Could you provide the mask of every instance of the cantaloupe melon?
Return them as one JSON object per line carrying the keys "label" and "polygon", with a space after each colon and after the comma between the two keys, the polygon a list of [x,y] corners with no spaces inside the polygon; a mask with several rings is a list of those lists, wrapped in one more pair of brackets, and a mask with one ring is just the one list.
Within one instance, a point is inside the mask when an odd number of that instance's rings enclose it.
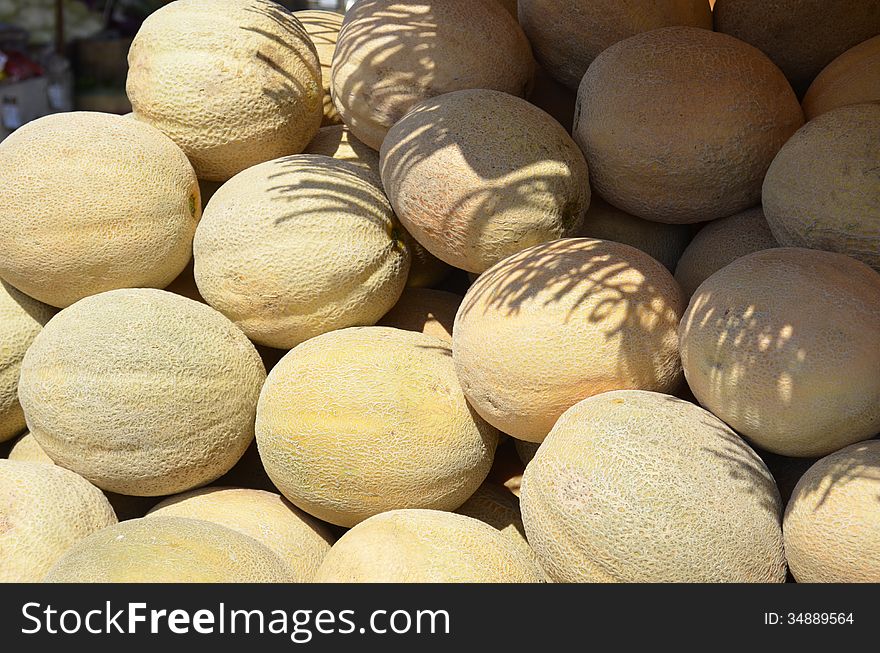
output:
{"label": "cantaloupe melon", "polygon": [[290,569],[296,582],[311,582],[334,539],[329,530],[317,520],[299,510],[278,494],[255,489],[214,487],[195,490],[165,499],[148,513],[147,518],[164,517],[180,517],[206,521],[226,527],[253,538],[275,552]]}
{"label": "cantaloupe melon", "polygon": [[452,331],[456,313],[462,301],[462,296],[440,290],[420,288],[407,288],[395,306],[379,321],[378,325],[419,332],[440,338],[451,345],[452,341]]}
{"label": "cantaloupe melon", "polygon": [[550,116],[525,100],[502,92],[481,89],[458,91],[422,102],[390,129],[382,146],[380,164],[384,188],[403,226],[435,256],[455,267],[481,273],[505,257],[536,244],[570,235],[579,228],[590,201],[589,175],[586,161],[569,134]]}
{"label": "cantaloupe melon", "polygon": [[834,109],[809,122],[786,143],[773,162],[764,181],[763,206],[770,227],[777,242],[786,246],[815,248],[847,254],[880,270],[880,143],[880,103],[858,105]]}
{"label": "cantaloupe melon", "polygon": [[786,509],[784,524],[785,549],[791,570],[798,582],[880,583],[880,511],[877,506],[880,495],[880,441],[873,440],[852,445],[822,459],[812,466],[800,480]]}
{"label": "cantaloupe melon", "polygon": [[841,254],[796,248],[775,248],[752,253],[733,262],[707,279],[695,292],[682,321],[680,331],[682,362],[689,386],[701,404],[759,447],[781,455],[807,457],[824,455],[880,432],[880,297],[880,275],[866,265]]}
{"label": "cantaloupe melon", "polygon": [[717,0],[714,9],[714,24],[717,31],[732,35],[762,50],[781,68],[799,94],[803,94],[820,71],[842,53],[867,39],[880,34],[880,6],[874,0],[837,0],[830,2],[823,0]]}
{"label": "cantaloupe melon", "polygon": [[305,10],[292,13],[305,29],[316,48],[321,70],[321,76],[323,91],[323,113],[322,126],[341,124],[342,121],[333,103],[330,90],[331,66],[339,32],[341,28],[344,16],[336,12],[320,10]]}
{"label": "cantaloupe melon", "polygon": [[18,393],[30,431],[47,454],[60,466],[72,469],[102,489],[127,495],[159,496],[188,490],[216,479],[233,466],[252,440],[257,398],[266,375],[261,361],[253,346],[234,324],[209,307],[165,291],[146,289],[112,291],[89,297],[60,312],[35,339],[23,360]]}
{"label": "cantaloupe melon", "polygon": [[408,509],[391,511],[374,516],[351,529],[330,549],[317,575],[317,582],[357,583],[372,582],[419,583],[538,583],[544,580],[543,573],[519,545],[491,526],[476,519],[457,514],[433,510]]}
{"label": "cantaloupe melon", "polygon": [[712,18],[710,8],[706,0],[658,0],[648,3],[640,0],[519,0],[519,20],[531,43],[538,60],[556,79],[575,91],[592,61],[605,49],[622,40],[639,33],[667,26],[684,25],[712,30]]}
{"label": "cantaloupe melon", "polygon": [[318,54],[304,27],[288,10],[272,0],[177,0],[152,13],[144,22],[130,47],[127,92],[136,119],[152,124],[173,139],[190,158],[200,179],[223,182],[242,170],[265,161],[301,152],[319,129],[323,114],[323,94]]}
{"label": "cantaloupe melon", "polygon": [[613,205],[640,218],[669,223],[695,223],[728,216],[760,203],[762,180],[776,153],[803,123],[802,109],[782,72],[760,51],[729,36],[691,27],[668,27],[634,36],[608,48],[592,63],[580,86],[574,133],[589,163],[594,190]]}
{"label": "cantaloupe melon", "polygon": [[880,34],[848,50],[826,66],[810,86],[803,100],[803,108],[808,121],[826,112],[840,107],[873,102],[880,102]]}
{"label": "cantaloupe melon", "polygon": [[584,239],[564,239],[521,251],[482,274],[468,291],[456,317],[453,336],[453,358],[464,392],[474,409],[490,423],[514,438],[540,443],[563,412],[582,399],[608,390],[634,388],[673,392],[682,380],[675,333],[684,308],[682,293],[668,269],[639,250],[617,242]]}
{"label": "cantaloupe melon", "polygon": [[35,462],[0,459],[0,582],[38,582],[62,555],[77,542],[99,530],[117,522],[113,510],[101,491],[76,474],[68,470]]}
{"label": "cantaloupe melon", "polygon": [[36,440],[29,432],[25,432],[15,441],[8,454],[8,459],[17,461],[43,463],[44,464],[55,465],[54,461],[49,457]]}
{"label": "cantaloupe melon", "polygon": [[463,89],[494,89],[523,97],[530,91],[534,65],[529,44],[519,25],[500,3],[468,0],[445,0],[441,3],[422,0],[358,0],[347,12],[333,61],[331,88],[334,102],[343,120],[359,139],[378,151],[388,130],[416,104],[431,97]]}
{"label": "cantaloupe melon", "polygon": [[557,582],[784,582],[786,574],[781,527],[782,505],[773,478],[757,454],[731,429],[700,407],[667,395],[641,391],[615,391],[594,396],[575,405],[562,416],[526,468],[520,500],[527,537],[548,575]]}
{"label": "cantaloupe melon", "polygon": [[116,115],[85,112],[55,114],[29,123],[0,143],[0,185],[5,190],[0,212],[0,277],[21,291],[51,306],[64,307],[86,296],[124,287],[165,287],[180,273],[191,256],[192,238],[201,213],[200,194],[196,177],[183,152],[169,139],[151,126]]}
{"label": "cantaloupe melon", "polygon": [[302,510],[333,524],[349,527],[377,513],[398,508],[429,508],[454,511],[473,493],[488,475],[499,434],[471,411],[457,381],[448,344],[433,336],[385,327],[362,327],[335,331],[309,340],[292,350],[271,372],[260,397],[256,426],[259,451],[268,474],[283,495]]}
{"label": "cantaloupe melon", "polygon": [[675,270],[675,277],[687,297],[691,297],[699,285],[713,274],[733,261],[753,252],[778,246],[760,206],[734,215],[711,222],[699,231],[681,257]]}
{"label": "cantaloupe melon", "polygon": [[123,522],[95,533],[70,549],[48,572],[44,581],[56,583],[226,583],[295,582],[294,574],[278,555],[263,544],[234,530],[209,522],[179,517],[150,517]]}
{"label": "cantaloupe melon", "polygon": [[0,442],[6,442],[25,430],[25,419],[17,395],[17,389],[21,363],[26,351],[35,337],[54,314],[54,309],[22,293],[0,279]]}
{"label": "cantaloupe melon", "polygon": [[376,323],[398,300],[406,282],[411,259],[390,204],[369,174],[356,165],[318,155],[295,155],[257,165],[235,176],[214,195],[198,228],[194,242],[195,276],[200,293],[209,304],[235,322],[255,343],[287,350],[310,338],[335,329]]}

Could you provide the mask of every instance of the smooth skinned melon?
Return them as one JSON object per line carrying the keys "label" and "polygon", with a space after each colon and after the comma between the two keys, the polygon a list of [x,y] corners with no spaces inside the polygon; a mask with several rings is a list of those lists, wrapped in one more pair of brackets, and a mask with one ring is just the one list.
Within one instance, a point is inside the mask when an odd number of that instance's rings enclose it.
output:
{"label": "smooth skinned melon", "polygon": [[378,151],[388,130],[416,104],[431,97],[463,89],[493,89],[524,97],[531,88],[534,66],[529,44],[518,23],[500,3],[468,0],[445,0],[439,3],[420,0],[358,0],[347,12],[333,61],[331,88],[334,102],[343,120],[359,139]]}
{"label": "smooth skinned melon", "polygon": [[803,99],[803,107],[807,120],[811,120],[826,112],[840,107],[873,102],[880,102],[880,34],[848,50],[829,64],[812,83]]}
{"label": "smooth skinned melon", "polygon": [[543,572],[522,548],[492,526],[467,516],[434,510],[408,509],[395,510],[374,516],[351,529],[331,549],[320,568],[316,581],[321,582],[348,583],[383,582],[406,583],[539,583],[544,581]]}
{"label": "smooth skinned melon", "polygon": [[565,239],[533,247],[509,258],[482,274],[468,291],[456,317],[453,335],[453,358],[465,394],[476,411],[491,424],[517,439],[541,442],[563,411],[588,396],[615,389],[648,389],[672,393],[682,381],[675,333],[684,308],[682,293],[668,269],[638,249],[617,242],[584,239]]}
{"label": "smooth skinned melon", "polygon": [[798,483],[786,509],[784,524],[785,549],[791,570],[798,582],[880,583],[880,511],[877,506],[880,495],[880,441],[874,440],[849,446],[818,461],[804,475]]}
{"label": "smooth skinned melon", "polygon": [[763,206],[772,233],[779,243],[786,246],[815,248],[847,254],[880,270],[880,113],[880,103],[844,107],[830,111],[811,121],[795,134],[779,153],[768,171],[763,188]]}
{"label": "smooth skinned melon", "polygon": [[639,33],[667,26],[684,25],[712,30],[712,16],[707,0],[658,0],[648,3],[641,0],[519,0],[519,20],[532,45],[536,58],[554,77],[571,89],[576,90],[589,66],[600,53],[617,42]]}
{"label": "smooth skinned melon", "polygon": [[786,575],[781,526],[782,505],[774,480],[757,454],[729,427],[700,407],[667,395],[641,391],[617,391],[594,396],[575,405],[562,416],[526,468],[521,493],[521,505],[527,537],[548,575],[558,582],[784,582]]}
{"label": "smooth skinned melon", "polygon": [[127,92],[136,119],[152,124],[173,139],[189,157],[200,179],[223,182],[242,170],[262,162],[301,152],[319,129],[323,114],[323,94],[318,54],[304,27],[288,10],[272,0],[177,0],[158,9],[145,20],[132,43],[128,58]]}
{"label": "smooth skinned melon", "polygon": [[592,186],[607,202],[639,218],[668,223],[695,223],[728,216],[760,203],[763,178],[776,153],[803,123],[803,114],[794,93],[781,71],[760,51],[727,35],[690,27],[668,27],[637,35],[608,48],[591,65],[580,85],[574,135],[589,161]]}
{"label": "smooth skinned melon", "polygon": [[719,219],[708,224],[699,231],[682,255],[675,269],[675,277],[687,297],[691,297],[699,286],[713,274],[738,258],[754,252],[779,246],[774,238],[761,207],[756,207],[726,218]]}
{"label": "smooth skinned melon", "polygon": [[486,478],[498,440],[498,433],[470,410],[456,377],[448,344],[433,336],[385,327],[341,329],[312,339],[292,350],[271,372],[261,394],[257,415],[257,445],[267,473],[283,495],[302,510],[333,524],[349,527],[377,513],[400,508],[428,508],[452,511],[461,505]]}
{"label": "smooth skinned melon", "polygon": [[290,569],[296,582],[311,582],[334,539],[328,529],[317,520],[301,511],[277,494],[256,489],[211,487],[195,490],[165,499],[149,512],[147,517],[181,517],[211,522],[231,529],[255,539],[276,553]]}
{"label": "smooth skinned melon", "polygon": [[342,124],[342,120],[332,101],[330,86],[332,61],[344,16],[337,12],[318,10],[305,10],[292,13],[305,29],[316,49],[320,65],[323,90],[323,113],[322,126]]}
{"label": "smooth skinned melon", "polygon": [[233,466],[253,439],[256,402],[266,374],[255,348],[235,325],[208,306],[164,291],[148,289],[117,290],[84,299],[59,313],[34,340],[22,363],[19,395],[30,431],[47,454],[60,466],[74,470],[104,490],[135,496],[160,496],[188,490],[216,479]]}
{"label": "smooth skinned melon", "polygon": [[253,538],[211,522],[179,517],[161,517],[157,516],[127,521],[95,533],[70,549],[49,571],[44,580],[55,583],[265,583],[295,582],[294,573],[275,552]]}
{"label": "smooth skinned melon", "polygon": [[567,132],[550,116],[527,101],[502,92],[480,89],[453,92],[421,103],[390,129],[382,146],[380,164],[384,188],[403,226],[435,256],[455,267],[479,274],[507,256],[533,245],[571,235],[580,227],[590,202],[589,172],[582,154]]}
{"label": "smooth skinned melon", "polygon": [[880,275],[862,263],[841,254],[798,248],[775,248],[752,253],[733,262],[707,279],[696,291],[680,324],[680,349],[687,382],[699,402],[749,440],[771,453],[799,457],[822,456],[880,432],[880,299]]}
{"label": "smooth skinned melon", "polygon": [[419,332],[440,338],[451,345],[453,327],[456,313],[464,297],[446,291],[420,288],[407,288],[395,306],[379,321],[378,325]]}
{"label": "smooth skinned melon", "polygon": [[201,213],[200,191],[194,171],[183,152],[170,139],[152,127],[121,116],[87,112],[54,114],[29,123],[0,143],[0,184],[5,190],[0,210],[0,277],[27,295],[52,306],[65,307],[84,297],[123,287],[165,287],[181,272],[191,256],[192,239]]}
{"label": "smooth skinned melon", "polygon": [[0,562],[0,582],[39,582],[52,565],[74,544],[93,533],[116,523],[117,519],[110,504],[100,490],[75,473],[68,470],[36,462],[0,459]]}
{"label": "smooth skinned melon", "polygon": [[374,325],[397,301],[406,284],[411,258],[390,204],[370,175],[358,166],[324,156],[298,155],[259,164],[237,175],[214,194],[196,233],[194,247],[196,284],[207,302],[238,325],[256,344],[287,350],[310,338],[337,329],[359,325]]}

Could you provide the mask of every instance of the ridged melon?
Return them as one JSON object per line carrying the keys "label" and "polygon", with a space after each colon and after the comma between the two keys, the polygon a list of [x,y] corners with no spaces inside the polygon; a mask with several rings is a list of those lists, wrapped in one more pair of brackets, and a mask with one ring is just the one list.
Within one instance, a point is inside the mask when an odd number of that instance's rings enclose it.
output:
{"label": "ridged melon", "polygon": [[407,288],[395,306],[379,321],[378,325],[419,332],[440,338],[452,345],[452,331],[456,313],[464,297],[446,291],[420,288]]}
{"label": "ridged melon", "polygon": [[95,532],[116,523],[116,517],[111,506],[100,490],[75,473],[68,470],[35,462],[0,459],[0,582],[38,582],[55,562],[74,544]]}
{"label": "ridged melon", "polygon": [[0,214],[0,277],[21,291],[42,302],[62,308],[86,296],[124,287],[165,287],[180,273],[191,256],[192,239],[201,213],[200,191],[194,171],[183,152],[170,139],[151,126],[118,115],[84,112],[54,114],[28,123],[0,144],[0,187],[4,188]]}
{"label": "ridged melon", "polygon": [[282,494],[301,509],[330,523],[349,527],[377,513],[398,508],[432,508],[451,511],[460,506],[484,480],[490,468],[499,434],[470,410],[456,377],[448,345],[433,336],[385,327],[341,329],[312,339],[293,349],[271,372],[259,400],[256,429],[259,452],[269,475]]}
{"label": "ridged melon", "polygon": [[342,118],[356,136],[370,147],[378,151],[388,130],[416,104],[431,97],[463,89],[493,89],[524,97],[531,87],[534,65],[529,44],[519,25],[500,3],[468,0],[445,0],[438,2],[423,0],[358,0],[347,12],[333,61],[331,88],[334,102]]}
{"label": "ridged melon", "polygon": [[760,51],[727,35],[690,27],[668,27],[634,36],[608,48],[592,63],[580,86],[574,133],[588,160],[594,190],[613,205],[640,218],[669,223],[695,223],[728,216],[760,203],[762,180],[776,153],[803,123],[803,114],[793,91],[781,71]]}
{"label": "ridged melon", "polygon": [[318,54],[304,27],[287,9],[272,0],[177,0],[158,9],[145,20],[130,47],[127,92],[136,120],[148,122],[167,134],[189,157],[200,179],[223,182],[242,170],[262,162],[301,152],[319,129],[323,114],[323,94]]}
{"label": "ridged melon", "polygon": [[571,235],[580,227],[590,202],[589,176],[586,161],[569,134],[550,116],[525,100],[502,92],[478,89],[453,92],[421,103],[390,129],[381,149],[381,173],[385,190],[404,227],[436,257],[455,267],[472,272],[482,272],[507,256],[533,245]]}
{"label": "ridged melon", "polygon": [[434,510],[395,510],[374,516],[351,529],[331,548],[317,575],[317,582],[356,583],[390,582],[395,583],[539,583],[544,581],[543,573],[519,545],[491,526],[471,517]]}
{"label": "ridged melon", "polygon": [[784,246],[817,248],[847,254],[880,270],[880,124],[880,103],[843,107],[828,112],[809,122],[786,143],[773,162],[764,181],[763,206],[770,227],[776,240]]}
{"label": "ridged melon", "polygon": [[520,503],[528,540],[549,576],[559,582],[785,582],[786,571],[781,528],[782,505],[774,480],[757,454],[731,429],[700,407],[667,395],[640,391],[617,391],[594,396],[575,405],[562,416],[525,470]]}
{"label": "ridged melon", "polygon": [[339,32],[341,28],[344,16],[337,12],[318,10],[303,10],[292,13],[305,29],[316,49],[320,65],[323,90],[323,113],[322,126],[341,124],[342,120],[333,104],[330,89],[331,67]]}
{"label": "ridged melon", "polygon": [[681,291],[668,269],[639,250],[619,243],[586,239],[564,239],[521,251],[481,275],[466,295],[454,323],[453,356],[460,382],[473,408],[490,423],[513,437],[540,443],[563,412],[582,399],[608,390],[634,388],[673,392],[681,381],[676,332],[684,307]]}
{"label": "ridged melon", "polygon": [[209,522],[178,517],[150,517],[123,522],[95,533],[70,549],[48,572],[44,582],[63,583],[263,583],[295,582],[294,574],[276,553],[256,540],[231,529]]}
{"label": "ridged melon", "polygon": [[102,489],[127,495],[156,496],[188,490],[216,479],[233,466],[252,440],[257,399],[266,374],[255,348],[234,324],[209,307],[165,291],[146,289],[112,291],[88,298],[60,312],[35,339],[23,361],[18,393],[30,431],[47,454],[60,466],[72,469]]}
{"label": "ridged melon", "polygon": [[695,292],[680,325],[680,349],[687,382],[700,403],[748,439],[767,451],[788,456],[820,456],[880,433],[880,275],[862,263],[841,254],[796,248],[775,248],[752,253],[733,262],[707,279]]}
{"label": "ridged melon", "polygon": [[811,120],[819,115],[840,107],[873,102],[880,102],[880,34],[848,50],[826,66],[810,86],[803,100],[803,107],[807,120]]}

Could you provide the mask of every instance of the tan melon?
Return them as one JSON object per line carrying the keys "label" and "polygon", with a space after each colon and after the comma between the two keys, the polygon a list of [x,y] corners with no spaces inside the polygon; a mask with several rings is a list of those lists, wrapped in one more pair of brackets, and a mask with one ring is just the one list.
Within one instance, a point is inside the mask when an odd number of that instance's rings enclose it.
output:
{"label": "tan melon", "polygon": [[55,465],[54,461],[45,452],[34,437],[28,432],[24,432],[15,442],[9,452],[8,459],[18,461],[40,463],[44,464]]}
{"label": "tan melon", "polygon": [[462,296],[444,291],[420,288],[407,288],[395,306],[379,321],[378,325],[419,332],[439,338],[452,345],[452,331],[456,313],[462,301]]}
{"label": "tan melon", "polygon": [[43,327],[55,313],[54,309],[20,292],[0,279],[0,442],[4,442],[12,439],[26,428],[24,415],[19,402],[17,391],[21,362],[30,344]]}
{"label": "tan melon", "polygon": [[504,258],[530,246],[572,234],[579,228],[590,201],[589,172],[582,154],[567,132],[550,116],[523,99],[493,90],[466,90],[447,94],[421,103],[389,131],[381,150],[381,171],[384,187],[404,227],[435,256],[455,267],[472,272],[482,272]]}
{"label": "tan melon", "polygon": [[263,544],[234,530],[209,522],[178,517],[150,517],[123,522],[95,533],[70,549],[48,572],[44,582],[65,583],[263,583],[295,582],[294,574],[278,555]]}
{"label": "tan melon", "polygon": [[696,223],[728,216],[760,203],[762,180],[776,153],[803,123],[802,109],[782,72],[760,51],[732,37],[697,28],[668,27],[637,35],[608,48],[593,62],[580,87],[574,133],[587,158],[594,190],[616,207],[643,219],[671,223]]}
{"label": "tan melon", "polygon": [[795,248],[774,248],[746,255],[712,275],[696,291],[682,321],[680,331],[682,361],[688,384],[700,403],[749,440],[772,453],[799,457],[822,456],[880,432],[880,299],[880,275],[867,266],[842,254]]}
{"label": "tan melon", "polygon": [[424,0],[358,0],[347,12],[334,57],[331,87],[334,102],[343,120],[357,137],[371,148],[378,151],[388,130],[416,104],[431,97],[463,89],[493,89],[523,97],[530,91],[534,67],[529,44],[519,25],[500,3],[468,0],[445,0],[441,3]]}
{"label": "tan melon", "polygon": [[675,270],[675,277],[687,297],[691,297],[699,285],[713,274],[738,258],[754,252],[779,246],[774,238],[761,207],[756,207],[726,218],[719,219],[708,224],[699,231],[681,257]]}
{"label": "tan melon", "polygon": [[785,548],[791,570],[798,582],[867,583],[880,583],[880,511],[877,506],[880,495],[880,441],[873,440],[849,446],[818,461],[801,478],[786,509],[784,524]]}
{"label": "tan melon", "polygon": [[880,5],[870,0],[840,0],[830,3],[825,0],[717,0],[714,10],[714,24],[717,31],[732,35],[762,50],[781,68],[799,94],[803,94],[820,71],[837,57],[863,41],[880,34]]}
{"label": "tan melon", "polygon": [[538,61],[558,80],[573,90],[577,90],[583,76],[590,64],[602,51],[620,41],[639,33],[667,26],[684,25],[712,30],[712,18],[710,8],[706,0],[661,0],[648,3],[641,0],[520,0],[519,20],[531,43]]}
{"label": "tan melon", "polygon": [[484,480],[490,468],[499,435],[470,410],[455,374],[448,344],[432,336],[385,327],[341,329],[312,339],[292,350],[271,372],[260,397],[257,415],[257,443],[267,473],[283,495],[302,510],[333,524],[349,527],[377,513],[398,508],[432,508],[451,511],[460,506]]}
{"label": "tan melon", "polygon": [[803,100],[803,107],[807,120],[811,120],[819,115],[840,107],[873,102],[880,102],[880,34],[848,50],[826,66],[810,86]]}
{"label": "tan melon", "polygon": [[617,391],[594,396],[575,405],[562,416],[527,467],[523,481],[521,505],[527,537],[548,575],[558,582],[784,582],[786,574],[781,527],[782,505],[774,480],[757,454],[730,428],[702,408],[667,395],[641,391]]}
{"label": "tan melon", "polygon": [[158,9],[145,20],[132,43],[128,58],[127,92],[136,119],[154,125],[177,143],[191,160],[200,179],[223,182],[242,170],[265,161],[301,152],[319,129],[323,114],[323,94],[318,54],[304,27],[288,10],[272,0],[177,0]]}
{"label": "tan melon", "polygon": [[76,474],[68,470],[36,462],[0,459],[0,562],[0,582],[39,582],[49,569],[67,550],[79,541],[117,521],[112,508],[100,490]]}
{"label": "tan melon", "polygon": [[255,489],[214,487],[195,490],[165,499],[148,513],[147,518],[164,517],[179,517],[206,521],[226,527],[255,539],[277,554],[290,569],[295,582],[308,582],[312,581],[324,557],[329,550],[334,538],[327,528],[317,520],[299,510],[278,494]]}
{"label": "tan melon", "polygon": [[341,28],[344,16],[337,12],[318,10],[305,10],[292,13],[305,29],[316,48],[321,70],[321,77],[323,89],[323,113],[322,126],[342,124],[342,120],[333,104],[330,90],[331,66],[339,32]]}
{"label": "tan melon", "polygon": [[146,289],[112,291],[88,298],[60,312],[35,339],[22,362],[19,394],[29,429],[45,452],[60,466],[74,470],[104,490],[135,496],[157,496],[188,490],[218,478],[234,465],[252,440],[256,403],[266,373],[259,357],[249,340],[228,320],[209,307],[165,291]]}
{"label": "tan melon", "polygon": [[786,246],[815,248],[847,254],[880,270],[880,179],[880,104],[863,104],[832,110],[811,121],[795,134],[777,155],[764,181],[763,206],[771,230],[778,243]]}
{"label": "tan melon", "polygon": [[582,399],[608,390],[634,388],[673,392],[682,380],[675,333],[684,308],[680,289],[667,269],[643,252],[624,244],[588,239],[565,239],[533,247],[507,259],[481,275],[467,293],[454,323],[453,353],[456,370],[467,398],[476,411],[491,424],[518,439],[540,443],[563,412]]}
{"label": "tan melon", "polygon": [[434,510],[395,510],[374,516],[351,529],[331,549],[320,568],[316,581],[321,582],[350,583],[379,582],[412,583],[538,583],[544,580],[543,572],[522,548],[492,526],[471,517]]}
{"label": "tan melon", "polygon": [[237,324],[255,343],[286,350],[321,333],[350,326],[375,324],[397,302],[406,282],[411,259],[389,202],[369,174],[356,165],[318,155],[297,155],[259,164],[235,176],[216,193],[206,211],[194,240],[195,278],[200,292],[207,302]]}
{"label": "tan melon", "polygon": [[154,127],[116,115],[85,112],[55,114],[28,123],[0,144],[0,184],[4,189],[4,200],[0,208],[0,277],[26,294],[52,306],[65,307],[86,296],[124,287],[165,287],[180,273],[191,256],[192,238],[201,213],[200,193],[194,171],[179,147]]}

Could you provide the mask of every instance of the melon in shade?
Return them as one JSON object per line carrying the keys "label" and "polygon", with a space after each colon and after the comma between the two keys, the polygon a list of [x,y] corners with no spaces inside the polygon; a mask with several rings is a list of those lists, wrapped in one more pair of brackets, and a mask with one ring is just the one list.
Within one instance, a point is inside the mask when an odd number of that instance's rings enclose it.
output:
{"label": "melon in shade", "polygon": [[468,516],[434,510],[409,509],[391,511],[374,516],[351,529],[331,548],[318,573],[317,582],[356,583],[394,582],[399,583],[538,583],[544,580],[543,572],[521,546],[490,525]]}
{"label": "melon in shade", "polygon": [[362,327],[335,331],[312,339],[293,349],[271,372],[261,394],[257,415],[257,443],[266,471],[284,496],[301,509],[332,524],[349,527],[373,515],[398,508],[428,508],[451,511],[459,507],[486,478],[498,440],[498,433],[470,409],[456,377],[448,344],[433,336],[386,327]]}
{"label": "melon in shade", "polygon": [[880,275],[868,266],[841,254],[796,248],[776,248],[756,252],[738,259],[708,278],[694,293],[680,326],[680,349],[687,382],[700,403],[761,449],[786,456],[819,457],[880,432],[880,301]]}
{"label": "melon in shade", "polygon": [[880,117],[880,103],[849,106],[832,110],[811,121],[795,134],[777,155],[764,181],[763,206],[771,231],[778,242],[785,246],[814,248],[847,254],[880,270]]}
{"label": "melon in shade", "polygon": [[175,279],[190,259],[193,234],[201,214],[200,190],[192,167],[181,149],[154,127],[121,116],[87,112],[54,114],[28,123],[0,144],[0,185],[4,190],[0,213],[0,277],[27,295],[52,306],[65,307],[87,296],[114,289],[130,287],[165,287]]}
{"label": "melon in shade", "polygon": [[816,462],[799,481],[787,506],[784,523],[785,549],[791,570],[798,582],[869,583],[880,582],[880,478],[880,441],[872,440],[847,447]]}
{"label": "melon in shade", "polygon": [[379,325],[423,333],[440,338],[452,345],[452,331],[456,313],[462,301],[462,296],[440,290],[417,288],[407,288],[396,305],[379,321]]}
{"label": "melon in shade", "polygon": [[828,111],[844,106],[874,102],[880,102],[880,34],[846,51],[827,66],[812,83],[803,100],[803,108],[807,119],[810,120]]}
{"label": "melon in shade", "polygon": [[574,135],[587,157],[594,190],[613,205],[639,218],[668,223],[696,223],[728,216],[760,203],[763,178],[778,150],[803,123],[803,114],[795,95],[781,71],[759,50],[727,35],[690,27],[668,27],[637,35],[608,48],[591,65],[580,85]]}
{"label": "melon in shade", "polygon": [[520,496],[527,538],[549,576],[558,582],[784,582],[786,574],[781,525],[782,505],[774,480],[757,454],[733,431],[708,412],[692,404],[667,395],[641,391],[615,391],[594,396],[577,404],[563,414],[526,469]]}
{"label": "melon in shade", "polygon": [[127,92],[136,119],[153,125],[174,140],[188,156],[201,180],[224,181],[243,170],[264,161],[301,152],[317,132],[323,117],[321,71],[317,51],[304,27],[288,10],[272,0],[177,0],[158,9],[145,20],[132,43],[128,58]]}
{"label": "melon in shade", "polygon": [[682,380],[676,332],[684,307],[681,291],[668,270],[642,251],[620,243],[587,239],[564,239],[527,249],[499,263],[479,277],[467,293],[455,320],[453,338],[454,362],[465,393],[475,410],[498,429],[519,439],[540,443],[564,411],[585,397],[615,389],[643,389],[673,393]]}
{"label": "melon in shade", "polygon": [[445,0],[441,3],[422,0],[358,0],[347,12],[333,60],[331,88],[334,102],[343,120],[361,141],[378,151],[388,130],[416,104],[431,97],[463,89],[493,89],[524,97],[531,88],[534,66],[529,44],[518,23],[500,3],[468,0]]}
{"label": "melon in shade", "polygon": [[305,29],[316,49],[320,65],[323,91],[323,113],[322,126],[341,124],[342,120],[333,104],[330,90],[331,66],[340,28],[341,28],[344,16],[337,12],[318,10],[305,10],[292,13]]}
{"label": "melon in shade", "polygon": [[234,466],[252,440],[257,399],[266,374],[255,348],[232,322],[207,306],[162,290],[135,289],[106,292],[83,300],[60,312],[41,332],[24,357],[18,392],[30,431],[53,461],[77,472],[102,489],[127,495],[158,496],[181,492],[213,481]]}
{"label": "melon in shade", "polygon": [[380,166],[384,188],[403,226],[436,257],[455,267],[479,274],[507,256],[533,245],[571,235],[581,226],[590,201],[589,174],[585,158],[567,132],[549,115],[523,99],[494,90],[466,90],[447,94],[421,103],[391,129],[382,146]]}

